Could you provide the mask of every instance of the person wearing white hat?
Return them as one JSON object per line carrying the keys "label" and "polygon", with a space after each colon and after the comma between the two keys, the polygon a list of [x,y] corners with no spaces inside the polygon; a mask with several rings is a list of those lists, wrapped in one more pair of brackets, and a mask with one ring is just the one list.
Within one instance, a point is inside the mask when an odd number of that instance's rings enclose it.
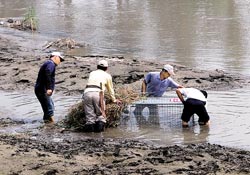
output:
{"label": "person wearing white hat", "polygon": [[97,70],[91,72],[88,79],[87,85],[84,91],[83,97],[85,114],[86,116],[86,123],[84,127],[85,132],[100,132],[104,131],[106,120],[105,112],[104,97],[104,92],[107,90],[113,102],[118,104],[122,102],[121,101],[115,98],[115,94],[114,92],[112,80],[112,76],[108,73],[107,72],[108,66],[108,62],[105,60],[100,60],[97,65]]}
{"label": "person wearing white hat", "polygon": [[60,52],[52,52],[50,55],[50,59],[45,62],[40,68],[34,89],[36,96],[40,103],[44,114],[43,119],[45,123],[53,123],[54,121],[54,105],[53,101],[51,97],[55,88],[55,76],[56,66],[65,60],[64,59]]}
{"label": "person wearing white hat", "polygon": [[[162,72],[151,72],[147,73],[142,83],[141,91],[142,95],[144,95],[150,97],[160,97],[166,92],[169,87],[172,88],[177,88],[184,87],[177,83],[169,76],[174,75],[175,75],[174,70],[172,65],[167,64],[165,65],[164,65],[161,71]],[[140,115],[142,110],[147,106],[143,105],[137,105],[134,112],[135,114],[139,114]]]}
{"label": "person wearing white hat", "polygon": [[171,87],[172,88],[177,88],[181,86],[173,80],[170,76],[173,75],[175,75],[174,70],[172,65],[166,64],[163,68],[161,72],[149,72],[145,77],[142,83],[142,87],[141,91],[143,95],[154,97],[160,97],[162,96],[165,91],[166,93],[167,88]]}

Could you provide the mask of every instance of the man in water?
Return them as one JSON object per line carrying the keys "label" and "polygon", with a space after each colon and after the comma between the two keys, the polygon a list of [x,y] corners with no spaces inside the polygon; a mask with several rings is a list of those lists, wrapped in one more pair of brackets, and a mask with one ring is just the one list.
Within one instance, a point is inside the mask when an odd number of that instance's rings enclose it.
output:
{"label": "man in water", "polygon": [[[183,87],[174,81],[170,76],[175,75],[174,70],[172,65],[167,64],[162,68],[161,72],[149,72],[145,77],[142,83],[141,93],[146,96],[149,97],[160,97],[166,92],[169,87],[174,88],[178,88]],[[153,112],[156,111],[157,106],[155,105],[145,104],[147,105],[141,104],[137,104],[136,107],[135,111],[134,109],[134,114],[139,115],[141,115],[142,110],[146,107],[150,108],[149,109],[149,112]]]}
{"label": "man in water", "polygon": [[209,125],[210,123],[210,118],[205,107],[207,99],[207,92],[203,90],[199,90],[194,88],[178,88],[176,91],[177,95],[184,105],[184,108],[181,116],[182,122],[183,127],[187,127],[190,119],[194,114],[197,114],[199,116],[199,120],[198,121],[200,125]]}
{"label": "man in water", "polygon": [[45,62],[40,68],[36,82],[35,87],[35,92],[36,96],[40,103],[44,114],[43,119],[45,123],[53,123],[54,121],[54,105],[53,101],[51,97],[54,91],[55,87],[55,74],[56,68],[60,63],[64,61],[63,57],[62,57],[60,52],[52,52],[50,55],[50,59]]}
{"label": "man in water", "polygon": [[104,98],[104,94],[105,90],[107,90],[112,100],[112,102],[119,104],[121,103],[121,101],[115,98],[115,94],[114,92],[112,80],[112,76],[107,72],[108,68],[108,62],[105,60],[100,60],[97,65],[97,70],[95,70],[90,73],[86,88],[84,91],[83,99],[84,101],[84,107],[86,118],[86,122],[84,130],[86,132],[100,132],[104,131],[106,120],[105,107]]}

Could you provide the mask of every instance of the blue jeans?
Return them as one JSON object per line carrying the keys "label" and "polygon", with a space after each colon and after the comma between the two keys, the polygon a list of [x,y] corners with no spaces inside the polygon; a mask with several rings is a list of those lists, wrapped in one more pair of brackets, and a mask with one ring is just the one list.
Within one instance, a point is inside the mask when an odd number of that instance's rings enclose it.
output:
{"label": "blue jeans", "polygon": [[52,99],[51,96],[47,96],[47,94],[43,92],[40,92],[35,90],[35,92],[36,96],[40,103],[44,114],[43,119],[44,120],[49,120],[53,115],[54,117],[54,104]]}

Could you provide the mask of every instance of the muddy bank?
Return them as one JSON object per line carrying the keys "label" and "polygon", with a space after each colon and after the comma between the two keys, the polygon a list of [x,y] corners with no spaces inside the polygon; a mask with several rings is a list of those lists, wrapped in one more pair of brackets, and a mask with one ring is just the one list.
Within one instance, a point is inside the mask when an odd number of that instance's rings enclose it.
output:
{"label": "muddy bank", "polygon": [[[169,62],[142,61],[131,58],[125,58],[122,56],[109,57],[109,56],[88,55],[80,56],[68,55],[65,50],[65,59],[67,60],[58,66],[56,76],[56,90],[64,93],[65,94],[80,94],[86,85],[86,81],[90,71],[95,70],[97,61],[101,59],[108,59],[110,66],[109,71],[113,76],[114,86],[129,85],[137,87],[139,92],[141,81],[145,74],[150,71],[160,71],[165,63],[169,63],[174,66],[176,74],[173,78],[175,80],[186,87],[194,87],[206,89],[228,89],[241,87],[250,82],[246,78],[240,75],[232,75],[221,70],[205,71],[207,70],[200,70]],[[24,48],[21,44],[2,36],[0,36],[0,66],[1,70],[0,77],[0,89],[5,90],[23,90],[32,89],[36,80],[37,73],[41,64],[45,61],[48,54],[41,50],[29,48]]]}
{"label": "muddy bank", "polygon": [[[4,168],[0,171],[4,174],[94,174],[182,174],[194,175],[207,174],[250,174],[250,152],[227,148],[219,145],[205,144],[193,144],[186,146],[181,146],[157,147],[133,140],[96,139],[84,138],[75,140],[73,139],[55,139],[55,133],[42,136],[34,136],[22,135],[16,136],[0,135],[0,152],[1,156],[0,163]],[[61,138],[58,133],[56,138]]]}

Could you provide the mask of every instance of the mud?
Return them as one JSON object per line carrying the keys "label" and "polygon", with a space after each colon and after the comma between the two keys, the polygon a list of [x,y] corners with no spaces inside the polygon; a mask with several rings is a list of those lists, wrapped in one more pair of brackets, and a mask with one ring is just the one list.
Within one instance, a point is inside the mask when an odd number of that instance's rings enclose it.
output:
{"label": "mud", "polygon": [[[52,130],[51,134],[41,135],[20,135],[16,136],[4,135],[0,135],[0,147],[2,148],[7,145],[7,152],[0,148],[1,160],[1,166],[11,161],[11,166],[5,166],[2,170],[2,174],[93,174],[169,174],[186,174],[190,175],[211,174],[250,174],[250,152],[242,150],[238,150],[224,147],[219,145],[213,145],[208,143],[198,144],[192,144],[185,146],[178,146],[158,147],[133,140],[107,139],[99,139],[83,138],[77,139],[67,138],[63,135],[58,134],[57,131]],[[65,139],[55,139],[55,132],[57,133],[56,137]]]}
{"label": "mud", "polygon": [[[141,81],[145,74],[150,71],[160,71],[166,62],[144,61],[131,58],[125,58],[122,56],[115,56],[87,55],[81,56],[67,55],[66,51],[65,57],[66,61],[61,64],[57,67],[56,84],[56,90],[62,92],[66,95],[75,94],[80,94],[85,87],[88,76],[91,71],[96,69],[96,64],[99,59],[107,59],[109,62],[109,72],[113,75],[114,87],[126,85],[135,86],[139,90],[141,85]],[[46,60],[48,55],[44,51],[30,48],[25,48],[11,40],[2,36],[0,36],[0,66],[1,70],[0,77],[0,89],[5,90],[23,90],[32,89],[36,80],[38,70],[42,63]],[[242,87],[245,83],[249,84],[249,80],[242,76],[238,75],[232,75],[221,70],[215,70],[211,71],[195,69],[169,62],[168,62],[174,66],[176,75],[171,77],[180,84],[186,87],[195,87],[205,89],[227,89]],[[37,56],[33,56],[35,52]]]}

